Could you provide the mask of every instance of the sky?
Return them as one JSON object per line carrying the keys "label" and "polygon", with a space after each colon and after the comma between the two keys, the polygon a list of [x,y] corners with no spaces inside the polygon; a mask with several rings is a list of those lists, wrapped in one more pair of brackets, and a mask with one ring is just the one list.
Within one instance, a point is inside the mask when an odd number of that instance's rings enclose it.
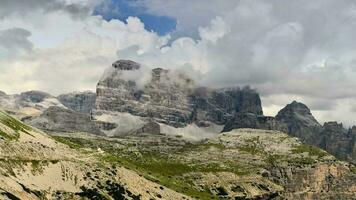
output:
{"label": "sky", "polygon": [[97,82],[105,69],[118,59],[130,59],[150,67],[158,67],[183,70],[197,81],[198,85],[213,87],[228,87],[249,85],[261,94],[265,114],[274,115],[283,107],[294,100],[301,101],[310,107],[313,113],[320,122],[331,121],[339,121],[348,126],[356,123],[356,31],[356,2],[352,0],[307,0],[291,1],[269,0],[78,0],[0,0],[0,90],[12,94],[28,90],[42,90],[55,95],[72,91],[94,90]]}

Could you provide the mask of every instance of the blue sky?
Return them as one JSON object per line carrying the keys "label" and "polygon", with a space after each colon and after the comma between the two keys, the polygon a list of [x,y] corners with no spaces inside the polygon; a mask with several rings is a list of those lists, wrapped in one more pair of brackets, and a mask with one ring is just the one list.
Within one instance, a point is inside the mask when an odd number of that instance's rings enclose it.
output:
{"label": "blue sky", "polygon": [[139,17],[145,25],[145,29],[149,31],[153,31],[158,33],[160,35],[165,35],[175,30],[177,23],[176,19],[168,16],[163,16],[153,15],[146,12],[146,8],[140,5],[134,4],[135,0],[111,0],[108,9],[103,9],[103,5],[96,8],[93,14],[96,15],[102,15],[105,20],[109,21],[112,19],[118,19],[124,21],[130,16]]}

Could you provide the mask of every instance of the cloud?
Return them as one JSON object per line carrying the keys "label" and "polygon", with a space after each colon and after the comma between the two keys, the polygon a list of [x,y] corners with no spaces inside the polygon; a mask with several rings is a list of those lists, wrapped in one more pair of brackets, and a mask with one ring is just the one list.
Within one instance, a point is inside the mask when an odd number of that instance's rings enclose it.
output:
{"label": "cloud", "polygon": [[[43,90],[56,95],[62,93],[74,90],[94,90],[97,82],[104,71],[111,63],[117,59],[116,51],[133,45],[139,47],[135,53],[142,53],[150,51],[153,48],[157,48],[167,43],[168,37],[160,37],[155,33],[146,31],[142,22],[137,18],[133,17],[129,17],[126,22],[117,20],[105,21],[99,16],[94,16],[88,15],[77,18],[73,17],[71,12],[65,12],[59,9],[53,10],[49,10],[45,13],[42,12],[46,7],[36,9],[25,18],[14,15],[10,15],[1,20],[0,25],[0,47],[0,88],[9,93],[18,93],[25,90]],[[83,7],[86,14],[87,5],[78,5],[78,7]]]}
{"label": "cloud", "polygon": [[30,32],[24,29],[18,28],[11,28],[13,29],[0,30],[0,57],[3,58],[10,58],[18,54],[26,53],[27,52],[31,51],[33,47],[33,45],[28,39],[28,37],[32,35],[31,34]]}
{"label": "cloud", "polygon": [[177,31],[173,33],[173,37],[175,38],[187,36],[195,38],[199,38],[199,32],[198,28],[208,26],[211,20],[215,18],[216,16],[220,16],[234,8],[239,4],[239,1],[225,0],[205,0],[185,1],[173,0],[169,1],[163,0],[137,0],[135,4],[138,6],[145,7],[148,13],[155,14],[153,15],[169,16],[177,19]]}
{"label": "cloud", "polygon": [[8,17],[10,15],[16,15],[22,17],[28,16],[31,12],[42,12],[43,14],[54,11],[58,11],[60,10],[69,13],[73,16],[78,17],[87,15],[90,11],[90,6],[94,6],[96,1],[91,2],[93,3],[88,4],[84,4],[77,1],[52,0],[25,0],[27,1],[19,0],[2,0],[1,3],[0,14],[0,18]]}
{"label": "cloud", "polygon": [[125,22],[118,20],[105,21],[101,16],[92,16],[95,7],[106,1],[55,1],[31,0],[27,3],[21,4],[16,1],[5,1],[0,10],[0,41],[8,41],[0,44],[0,88],[9,93],[18,92],[29,89],[40,89],[56,94],[73,90],[94,89],[97,81],[106,67],[119,58],[132,59],[149,66],[185,70],[198,81],[198,84],[219,87],[239,85],[250,85],[261,93],[266,113],[273,115],[283,106],[295,99],[309,105],[320,121],[341,119],[347,124],[356,124],[353,118],[355,114],[356,84],[356,45],[353,41],[356,34],[356,6],[353,0],[278,1],[246,0],[237,1],[225,0],[218,1],[212,0],[183,1],[143,0],[133,1],[138,6],[144,6],[147,12],[156,15],[172,17],[177,20],[177,32],[167,36],[160,36],[156,33],[145,30],[145,24],[139,18],[131,17]]}
{"label": "cloud", "polygon": [[[313,1],[283,2],[277,1],[241,0],[235,6],[222,2],[226,6],[217,7],[216,12],[209,17],[209,23],[192,29],[198,32],[198,39],[184,38],[179,38],[172,42],[172,45],[161,49],[138,55],[133,52],[117,52],[120,55],[154,65],[169,66],[173,68],[178,68],[182,66],[189,66],[200,73],[199,79],[201,84],[219,87],[235,85],[250,85],[260,91],[264,99],[273,98],[277,100],[269,107],[280,108],[294,99],[310,104],[311,108],[321,113],[318,117],[320,121],[330,120],[343,109],[348,108],[347,116],[355,115],[350,106],[343,106],[343,102],[348,102],[356,97],[356,93],[352,91],[356,88],[355,57],[355,44],[352,39],[356,32],[356,9],[355,2],[346,0],[342,1]],[[147,0],[146,4],[151,7],[151,11],[156,14],[161,13],[176,17],[181,27],[192,25],[196,19],[200,24],[204,24],[203,19],[195,18],[198,10],[202,12],[202,16],[211,14],[209,6],[203,3],[189,3],[181,1],[174,1],[167,4],[160,4],[158,0]],[[286,95],[289,101],[277,101],[281,95]],[[342,117],[348,124],[355,123],[352,118]],[[180,6],[188,8],[183,16]],[[189,8],[194,8],[195,13],[190,13]],[[186,18],[193,19],[193,23],[184,19]],[[216,13],[220,13],[219,17],[213,17]],[[195,7],[202,6],[202,11]]]}

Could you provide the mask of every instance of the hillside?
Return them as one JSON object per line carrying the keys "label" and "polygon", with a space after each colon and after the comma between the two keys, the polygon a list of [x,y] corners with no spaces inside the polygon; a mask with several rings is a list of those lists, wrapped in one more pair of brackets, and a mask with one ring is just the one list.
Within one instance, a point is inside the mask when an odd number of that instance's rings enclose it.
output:
{"label": "hillside", "polygon": [[1,111],[0,170],[0,198],[7,199],[187,199],[191,198],[200,199],[217,199],[222,198],[233,199],[285,199],[321,199],[330,198],[352,199],[356,193],[356,179],[355,168],[346,163],[338,161],[332,156],[317,148],[301,144],[298,139],[289,137],[281,132],[249,129],[242,129],[220,134],[208,140],[200,142],[189,142],[178,136],[144,134],[139,136],[128,136],[116,139],[79,133],[73,134],[61,134],[54,136],[49,136],[33,128],[27,126]]}
{"label": "hillside", "polygon": [[0,111],[0,178],[0,199],[24,199],[28,200],[45,199],[147,199],[160,197],[164,199],[181,199],[185,198],[185,196],[166,188],[160,190],[160,185],[142,177],[134,171],[124,168],[118,163],[106,162],[106,156],[102,151],[95,149],[80,149],[73,143],[67,143],[63,144],[61,139],[56,140],[44,133],[23,124],[19,121],[4,112]]}

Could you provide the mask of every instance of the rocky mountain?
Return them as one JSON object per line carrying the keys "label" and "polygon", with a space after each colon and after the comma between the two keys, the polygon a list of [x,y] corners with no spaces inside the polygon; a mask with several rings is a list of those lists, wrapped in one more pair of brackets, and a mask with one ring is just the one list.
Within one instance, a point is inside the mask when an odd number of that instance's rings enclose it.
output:
{"label": "rocky mountain", "polygon": [[[151,70],[146,67],[132,61],[124,60],[120,60],[112,64],[111,68],[107,70],[97,86],[96,108],[94,111],[94,117],[99,124],[112,124],[114,120],[107,120],[108,117],[102,117],[108,114],[110,119],[114,118],[118,118],[119,113],[127,113],[141,118],[140,120],[147,121],[147,119],[153,120],[157,123],[165,124],[177,128],[182,128],[196,122],[197,126],[224,125],[234,117],[235,113],[241,113],[248,112],[262,115],[261,101],[257,92],[247,87],[242,89],[238,88],[211,89],[205,88],[197,88],[191,78],[182,72],[165,70],[160,68],[156,68]],[[110,127],[117,127],[117,125],[110,125]],[[120,121],[115,122],[120,124]]]}
{"label": "rocky mountain", "polygon": [[[97,94],[89,92],[78,92],[60,95],[56,97],[40,91],[31,91],[16,95],[7,95],[3,92],[0,98],[1,105],[6,109],[16,112],[18,117],[38,128],[54,132],[60,131],[71,132],[83,131],[98,134],[104,133],[110,136],[137,133],[144,127],[150,127],[153,122],[178,128],[183,128],[195,124],[199,127],[211,127],[215,135],[223,129],[216,127],[223,126],[235,119],[235,115],[239,113],[251,113],[257,115],[263,115],[260,97],[257,92],[247,87],[241,89],[237,87],[216,89],[196,87],[193,80],[187,75],[181,72],[158,68],[152,69],[129,60],[118,60],[105,73],[97,85]],[[75,126],[66,119],[83,123]],[[97,128],[93,127],[92,122],[86,123],[88,118],[95,123]],[[58,116],[53,115],[53,111],[58,111]]]}
{"label": "rocky mountain", "polygon": [[150,79],[146,83],[139,85],[140,84],[131,77],[147,76],[143,74],[146,70],[140,64],[125,60],[119,60],[113,64],[111,68],[98,83],[97,88],[96,110],[100,112],[107,111],[126,112],[137,116],[153,118],[157,121],[177,127],[184,126],[192,121],[192,109],[190,106],[188,97],[190,90],[192,80],[180,73],[175,74],[160,68],[153,69],[148,75]]}
{"label": "rocky mountain", "polygon": [[355,126],[349,130],[345,129],[342,124],[338,124],[337,122],[326,122],[323,126],[315,119],[311,113],[309,108],[305,105],[301,103],[295,101],[289,104],[278,113],[276,117],[277,120],[287,125],[288,129],[287,133],[293,136],[300,138],[304,143],[314,145],[319,147],[334,155],[340,159],[347,160],[351,162],[356,163],[355,156],[356,149],[355,143],[356,139],[355,130]]}
{"label": "rocky mountain", "polygon": [[276,119],[281,122],[286,124],[288,128],[288,132],[293,136],[300,138],[304,142],[308,144],[320,144],[320,139],[319,134],[322,130],[322,127],[313,116],[309,108],[305,105],[298,102],[294,101],[290,104],[289,104],[281,110],[280,110],[276,116]]}

